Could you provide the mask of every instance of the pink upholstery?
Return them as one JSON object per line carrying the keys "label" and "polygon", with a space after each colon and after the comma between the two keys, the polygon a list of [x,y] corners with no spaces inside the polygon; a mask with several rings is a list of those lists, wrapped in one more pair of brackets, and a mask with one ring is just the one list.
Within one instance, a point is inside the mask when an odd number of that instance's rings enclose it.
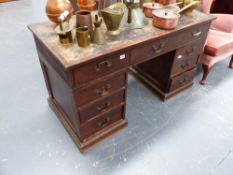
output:
{"label": "pink upholstery", "polygon": [[201,57],[202,59],[198,62],[205,65],[209,65],[207,66],[211,67],[216,63],[225,59],[229,57],[229,53],[230,55],[233,54],[233,49],[232,52],[225,53],[221,55],[217,56],[216,55],[213,60],[213,57],[209,55],[204,53],[203,53]]}
{"label": "pink upholstery", "polygon": [[220,31],[214,30],[210,30],[208,35],[206,45],[204,51],[204,53],[214,57],[217,56],[230,52],[233,50],[233,33],[228,33]]}
{"label": "pink upholstery", "polygon": [[[204,50],[204,52],[200,58],[199,62],[203,65],[203,77],[200,83],[203,85],[206,83],[206,79],[213,65],[218,62],[227,58],[233,54],[233,15],[227,14],[210,14],[218,18],[216,20],[212,22],[210,31],[209,31],[206,43]],[[201,0],[201,3],[203,12],[209,13],[213,0]],[[233,68],[233,56],[232,58],[229,65],[230,68]]]}
{"label": "pink upholstery", "polygon": [[222,31],[224,32],[233,33],[233,15],[225,14],[210,14],[216,17],[218,18],[212,22],[211,29],[216,30]]}

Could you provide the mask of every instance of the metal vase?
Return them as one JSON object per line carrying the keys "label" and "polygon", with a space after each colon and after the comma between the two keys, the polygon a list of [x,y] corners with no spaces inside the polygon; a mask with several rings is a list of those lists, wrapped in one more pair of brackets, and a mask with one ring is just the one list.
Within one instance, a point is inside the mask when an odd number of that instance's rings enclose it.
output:
{"label": "metal vase", "polygon": [[95,27],[92,39],[92,42],[95,44],[101,45],[99,44],[104,44],[106,43],[105,36],[103,32],[101,27],[102,19],[98,20],[98,18],[94,23]]}

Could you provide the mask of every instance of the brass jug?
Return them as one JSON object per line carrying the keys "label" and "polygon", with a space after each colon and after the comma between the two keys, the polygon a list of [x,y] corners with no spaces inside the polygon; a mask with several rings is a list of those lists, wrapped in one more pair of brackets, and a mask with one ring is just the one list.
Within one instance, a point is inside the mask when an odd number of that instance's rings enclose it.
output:
{"label": "brass jug", "polygon": [[95,14],[95,18],[94,25],[95,27],[92,39],[92,42],[95,44],[101,45],[99,44],[104,44],[106,43],[105,36],[103,32],[101,27],[102,19],[99,19],[97,14],[96,16]]}

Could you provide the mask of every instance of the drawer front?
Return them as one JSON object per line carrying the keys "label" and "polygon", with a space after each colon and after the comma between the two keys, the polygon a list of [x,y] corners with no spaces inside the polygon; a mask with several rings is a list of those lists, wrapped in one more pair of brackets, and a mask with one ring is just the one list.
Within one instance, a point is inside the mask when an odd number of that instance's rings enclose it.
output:
{"label": "drawer front", "polygon": [[175,62],[173,65],[172,71],[171,72],[172,76],[174,76],[178,74],[186,71],[196,66],[198,60],[198,56],[194,56],[188,59],[184,59],[179,62]]}
{"label": "drawer front", "polygon": [[185,60],[195,57],[198,57],[202,51],[202,50],[204,46],[205,39],[200,39],[198,40],[197,40],[193,42],[191,42],[184,47],[183,47],[179,49],[177,49],[175,56],[175,60],[173,61],[178,62]]}
{"label": "drawer front", "polygon": [[129,57],[127,53],[119,53],[121,54],[117,54],[107,57],[98,59],[92,62],[82,66],[78,68],[74,71],[74,79],[75,83],[79,85],[85,83],[86,83],[91,80],[99,78],[102,76],[110,74],[117,71],[121,69],[123,69],[129,66]]}
{"label": "drawer front", "polygon": [[79,113],[81,124],[85,123],[85,122],[94,117],[97,115],[99,115],[109,110],[115,106],[119,105],[119,104],[124,102],[125,96],[125,90],[122,90],[112,95],[100,100],[96,102],[91,104],[84,107],[79,110]]}
{"label": "drawer front", "polygon": [[132,64],[137,64],[153,58],[167,52],[168,51],[170,46],[169,39],[165,39],[161,40],[161,39],[154,42],[145,43],[144,45],[137,47],[132,50],[131,51],[131,60]]}
{"label": "drawer front", "polygon": [[145,43],[144,46],[138,46],[131,50],[131,63],[133,64],[137,64],[142,62],[153,58],[173,50],[183,45],[185,45],[191,41],[194,41],[198,39],[202,39],[206,37],[209,27],[209,25],[205,24],[201,24],[203,25],[194,26],[190,29],[171,34],[169,37],[160,38],[155,41]]}
{"label": "drawer front", "polygon": [[127,74],[125,72],[109,78],[99,80],[98,83],[93,84],[88,86],[83,87],[75,91],[75,97],[76,105],[79,107],[90,102],[99,98],[108,96],[109,95],[114,92],[115,92],[121,88],[125,87],[127,82],[126,83],[127,77],[126,79]]}
{"label": "drawer front", "polygon": [[173,91],[191,82],[192,82],[196,72],[196,68],[195,68],[191,70],[186,72],[179,76],[175,77],[171,79],[171,83],[170,85],[169,92]]}
{"label": "drawer front", "polygon": [[103,129],[117,121],[118,121],[124,117],[124,105],[121,105],[108,112],[107,112],[100,116],[94,119],[89,121],[80,127],[81,138],[85,139],[94,134],[102,129]]}

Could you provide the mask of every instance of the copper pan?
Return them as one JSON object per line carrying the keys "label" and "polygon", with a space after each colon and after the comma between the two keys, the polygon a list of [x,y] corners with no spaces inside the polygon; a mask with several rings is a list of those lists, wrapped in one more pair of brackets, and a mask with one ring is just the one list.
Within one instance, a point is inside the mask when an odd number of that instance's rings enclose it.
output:
{"label": "copper pan", "polygon": [[155,10],[152,12],[153,16],[153,25],[156,27],[164,29],[173,29],[177,27],[180,16],[180,13],[184,12],[188,10],[193,10],[197,3],[199,2],[194,2],[192,3],[191,3],[179,10],[175,12],[170,10],[165,9]]}
{"label": "copper pan", "polygon": [[162,4],[163,5],[167,5],[176,3],[176,0],[156,0],[156,2]]}
{"label": "copper pan", "polygon": [[143,3],[143,11],[145,16],[151,18],[153,17],[152,11],[155,10],[167,8],[177,7],[178,9],[177,5],[180,5],[182,2],[173,3],[168,5],[163,5],[159,3],[153,2],[149,2],[147,3]]}
{"label": "copper pan", "polygon": [[153,25],[156,27],[163,29],[173,29],[177,27],[179,18],[180,18],[180,14],[174,12],[169,10],[163,9],[159,10],[156,10],[152,12],[153,14]]}
{"label": "copper pan", "polygon": [[144,3],[143,6],[143,13],[144,13],[146,17],[152,18],[153,16],[152,12],[153,10],[162,9],[164,6],[161,4],[153,2],[147,2],[149,3]]}

